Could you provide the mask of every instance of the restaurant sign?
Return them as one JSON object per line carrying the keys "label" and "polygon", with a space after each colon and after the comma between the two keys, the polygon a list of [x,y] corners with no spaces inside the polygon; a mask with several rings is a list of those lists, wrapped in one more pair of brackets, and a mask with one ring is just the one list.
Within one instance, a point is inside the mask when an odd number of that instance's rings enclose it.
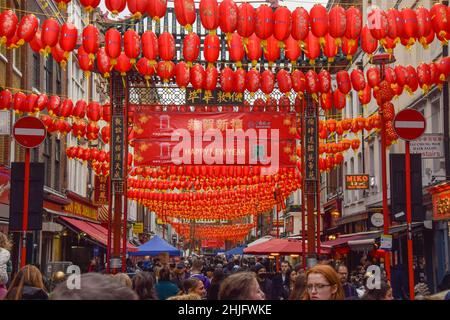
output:
{"label": "restaurant sign", "polygon": [[345,181],[346,183],[346,189],[349,190],[362,190],[369,189],[369,175],[361,174],[359,175],[346,175]]}
{"label": "restaurant sign", "polygon": [[86,205],[82,203],[72,200],[72,201],[69,205],[65,206],[65,211],[70,213],[76,216],[87,218],[94,220],[98,220],[98,209],[95,207]]}

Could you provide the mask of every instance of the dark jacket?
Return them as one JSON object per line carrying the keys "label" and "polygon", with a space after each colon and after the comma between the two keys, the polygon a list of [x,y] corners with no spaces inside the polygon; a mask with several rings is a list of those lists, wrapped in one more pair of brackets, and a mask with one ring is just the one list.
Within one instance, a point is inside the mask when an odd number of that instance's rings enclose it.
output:
{"label": "dark jacket", "polygon": [[348,299],[346,298],[358,297],[357,290],[356,292],[356,287],[351,284],[347,282],[347,283],[344,284],[343,287],[345,298]]}
{"label": "dark jacket", "polygon": [[287,274],[283,282],[283,279],[282,274],[276,274],[273,278],[272,280],[273,284],[273,299],[278,300],[283,299],[281,300],[286,300],[289,298],[290,294],[290,274]]}
{"label": "dark jacket", "polygon": [[155,286],[155,290],[157,294],[159,300],[165,300],[170,297],[173,296],[177,295],[180,291],[176,284],[172,282],[168,281],[159,281]]}
{"label": "dark jacket", "polygon": [[271,280],[267,278],[263,280],[258,279],[258,282],[262,291],[264,292],[266,301],[267,300],[275,300],[274,295],[273,284]]}
{"label": "dark jacket", "polygon": [[[22,292],[22,296],[20,300],[48,300],[48,294],[42,289],[36,287],[24,286]],[[16,288],[15,288],[11,290],[10,297],[14,297],[16,293]]]}
{"label": "dark jacket", "polygon": [[216,283],[212,283],[207,291],[207,300],[218,300],[218,296],[221,283],[222,282],[218,282]]}

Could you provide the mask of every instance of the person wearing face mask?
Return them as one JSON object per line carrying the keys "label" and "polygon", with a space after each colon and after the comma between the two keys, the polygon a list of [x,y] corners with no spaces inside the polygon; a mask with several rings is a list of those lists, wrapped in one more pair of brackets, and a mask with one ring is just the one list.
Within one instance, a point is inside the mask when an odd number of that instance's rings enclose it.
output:
{"label": "person wearing face mask", "polygon": [[271,279],[268,278],[268,274],[265,267],[261,264],[257,264],[255,267],[256,274],[257,276],[257,280],[262,291],[264,292],[266,300],[273,300],[275,299],[273,293],[273,285]]}
{"label": "person wearing face mask", "polygon": [[327,265],[316,265],[307,271],[306,276],[306,290],[304,294],[303,300],[344,300],[345,297],[341,282],[337,273],[331,266]]}

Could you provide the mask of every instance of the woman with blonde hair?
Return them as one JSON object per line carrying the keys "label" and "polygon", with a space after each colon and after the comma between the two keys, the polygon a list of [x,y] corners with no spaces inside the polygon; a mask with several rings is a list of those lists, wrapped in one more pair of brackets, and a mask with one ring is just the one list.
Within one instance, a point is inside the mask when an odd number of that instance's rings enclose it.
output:
{"label": "woman with blonde hair", "polygon": [[317,265],[309,269],[306,273],[306,289],[302,300],[344,300],[345,298],[344,293],[341,282],[336,271],[332,267],[328,265]]}
{"label": "woman with blonde hair", "polygon": [[48,295],[44,286],[43,281],[42,275],[38,268],[32,265],[26,265],[16,274],[6,295],[5,300],[48,300]]}
{"label": "woman with blonde hair", "polygon": [[123,273],[118,273],[114,275],[113,274],[113,279],[125,287],[132,288],[132,282],[130,278],[127,274]]}
{"label": "woman with blonde hair", "polygon": [[6,285],[8,282],[7,264],[10,259],[10,251],[12,247],[12,245],[8,238],[4,233],[0,232],[0,300],[1,300],[6,296],[7,292]]}

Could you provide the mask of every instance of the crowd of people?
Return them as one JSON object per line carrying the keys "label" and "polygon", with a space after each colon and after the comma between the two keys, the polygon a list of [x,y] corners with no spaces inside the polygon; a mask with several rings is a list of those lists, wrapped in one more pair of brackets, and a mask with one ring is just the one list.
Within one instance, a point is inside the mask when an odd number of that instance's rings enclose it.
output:
{"label": "crowd of people", "polygon": [[[10,258],[9,252],[11,245],[7,238],[0,233],[0,300],[24,300],[28,299],[39,300],[90,300],[94,299],[133,300],[311,300],[393,300],[393,290],[388,280],[383,275],[376,286],[367,285],[373,275],[366,273],[368,264],[364,263],[351,275],[346,265],[325,259],[320,260],[317,264],[305,270],[301,264],[292,265],[286,260],[280,262],[279,267],[275,268],[272,260],[258,257],[250,259],[238,257],[228,259],[224,256],[206,257],[199,256],[179,259],[164,263],[160,259],[147,257],[136,264],[127,259],[127,273],[106,274],[95,268],[90,268],[88,272],[80,276],[80,285],[77,289],[68,285],[67,276],[64,272],[56,272],[50,281],[44,277],[37,266],[27,265],[21,269],[9,280],[5,265]],[[450,283],[445,287],[441,286],[441,290],[450,290]],[[446,298],[450,298],[450,293],[446,294]],[[273,272],[277,268],[280,272]]]}

